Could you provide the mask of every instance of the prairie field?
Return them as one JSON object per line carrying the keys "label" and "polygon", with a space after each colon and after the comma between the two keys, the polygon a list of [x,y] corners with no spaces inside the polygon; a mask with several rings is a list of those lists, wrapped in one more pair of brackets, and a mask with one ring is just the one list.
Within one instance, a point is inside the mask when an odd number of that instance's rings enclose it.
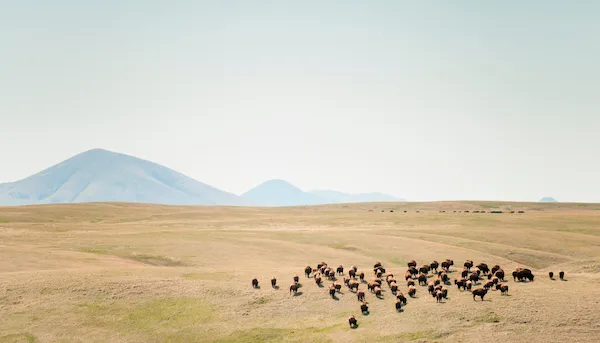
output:
{"label": "prairie field", "polygon": [[[103,203],[8,207],[0,207],[0,342],[484,342],[600,342],[600,204],[477,202],[433,202],[429,203],[373,203],[277,208],[178,206],[114,203]],[[376,260],[397,277],[401,292],[408,294],[404,275],[409,260],[416,260],[419,265],[449,258],[456,261],[449,274],[451,282],[458,278],[465,260],[501,266],[507,274],[508,296],[490,290],[483,301],[473,301],[471,294],[448,284],[448,298],[438,304],[427,292],[427,287],[417,285],[417,293],[399,313],[394,307],[395,299],[385,282],[381,300],[367,291],[369,315],[362,315],[356,296],[345,285],[335,299],[328,295],[329,280],[319,287],[303,274],[304,266],[324,261],[331,267],[356,265],[371,281]],[[515,282],[510,274],[517,267],[530,268],[536,276],[534,282]],[[301,287],[295,296],[288,291],[294,275],[299,275]],[[350,329],[347,318],[353,313],[358,320],[358,328]],[[270,278],[275,277],[280,288],[271,288]],[[260,280],[257,290],[250,285],[253,278]],[[560,270],[566,273],[564,281],[557,278]],[[554,271],[555,279],[551,281],[547,272]],[[368,290],[364,282],[359,289]],[[492,214],[495,209],[505,213]]]}

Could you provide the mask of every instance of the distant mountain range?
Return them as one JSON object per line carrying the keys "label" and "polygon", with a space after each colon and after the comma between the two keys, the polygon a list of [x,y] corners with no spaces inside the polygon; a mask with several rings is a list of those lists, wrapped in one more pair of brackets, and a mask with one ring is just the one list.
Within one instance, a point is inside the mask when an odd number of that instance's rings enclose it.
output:
{"label": "distant mountain range", "polygon": [[60,203],[99,202],[136,202],[175,205],[217,205],[240,206],[288,206],[354,202],[365,202],[404,201],[381,193],[349,194],[334,191],[322,190],[306,192],[283,180],[270,180],[259,185],[240,196],[217,189],[159,164],[127,155],[100,149],[94,149],[79,154],[24,179],[14,182],[0,184],[0,206],[7,206]]}
{"label": "distant mountain range", "polygon": [[543,198],[538,201],[540,202],[556,202],[558,201],[551,197],[543,197]]}

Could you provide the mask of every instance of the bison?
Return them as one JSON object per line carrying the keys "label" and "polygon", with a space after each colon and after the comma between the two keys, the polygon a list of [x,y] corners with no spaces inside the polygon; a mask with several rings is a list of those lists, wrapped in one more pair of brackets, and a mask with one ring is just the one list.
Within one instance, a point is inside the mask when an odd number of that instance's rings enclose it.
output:
{"label": "bison", "polygon": [[312,271],[312,267],[308,266],[306,266],[304,270],[304,272],[307,278],[311,276],[310,275]]}
{"label": "bison", "polygon": [[365,298],[365,292],[361,290],[357,292],[357,297],[358,301],[364,302]]}
{"label": "bison", "polygon": [[408,262],[407,265],[410,269],[412,267],[416,268],[417,264],[415,260],[412,260]]}
{"label": "bison", "polygon": [[479,281],[479,276],[475,273],[471,273],[469,276],[469,280],[476,284],[477,284],[478,279]]}
{"label": "bison", "polygon": [[373,290],[373,291],[377,297],[381,297],[382,295],[382,291],[380,287],[376,286]]}
{"label": "bison", "polygon": [[439,266],[439,263],[438,262],[434,260],[430,265],[430,269],[435,271],[436,273]]}
{"label": "bison", "polygon": [[320,275],[316,275],[315,278],[315,282],[319,287],[321,284],[322,280]]}
{"label": "bison", "polygon": [[421,273],[427,275],[430,270],[430,267],[426,265],[423,265],[419,267],[418,270]]}
{"label": "bison", "polygon": [[356,278],[356,271],[353,269],[349,269],[349,277],[352,278]]}
{"label": "bison", "polygon": [[365,314],[368,313],[368,307],[366,303],[366,302],[363,301],[360,307],[361,309],[361,313]]}
{"label": "bison", "polygon": [[426,285],[427,283],[427,278],[425,274],[420,274],[418,277],[419,286],[420,285]]}
{"label": "bison", "polygon": [[357,281],[353,280],[352,280],[348,283],[348,287],[349,287],[351,291],[357,291],[359,286],[359,283]]}
{"label": "bison", "polygon": [[443,292],[440,290],[439,290],[435,293],[436,303],[437,303],[441,302],[443,297]]}
{"label": "bison", "polygon": [[401,301],[405,306],[407,302],[407,298],[402,294],[404,293],[398,292],[396,295],[397,300]]}
{"label": "bison", "polygon": [[299,282],[299,275],[298,277],[297,275],[293,277],[293,281],[297,283]]}
{"label": "bison", "polygon": [[497,271],[501,269],[502,268],[498,265],[494,265],[491,270],[491,274],[495,274],[496,272]]}
{"label": "bison", "polygon": [[297,293],[299,286],[299,284],[295,282],[296,283],[291,284],[290,287],[290,295],[293,292],[295,294]]}
{"label": "bison", "polygon": [[549,273],[549,278],[552,279],[553,279],[554,275],[554,274],[551,270]]}
{"label": "bison", "polygon": [[336,282],[334,282],[333,285],[336,291],[339,292],[341,291],[342,285]]}
{"label": "bison", "polygon": [[334,286],[332,284],[329,288],[329,293],[332,298],[336,297],[335,296],[336,290]]}
{"label": "bison", "polygon": [[464,261],[464,266],[466,269],[470,271],[470,268],[472,268],[474,264],[473,261],[469,260],[468,259],[465,263]]}
{"label": "bison", "polygon": [[275,288],[276,286],[276,278],[272,278],[271,281],[272,288]]}
{"label": "bison", "polygon": [[467,280],[463,278],[462,279],[456,280],[455,279],[454,283],[455,284],[460,291],[461,287],[463,290],[466,290],[466,284]]}
{"label": "bison", "polygon": [[410,286],[408,289],[408,294],[410,297],[414,297],[416,294],[416,290],[417,290],[414,286]]}
{"label": "bison", "polygon": [[[564,275],[565,275],[564,271],[560,271],[559,274],[559,276],[560,280],[564,280]],[[533,275],[531,275],[531,281],[533,281]]]}
{"label": "bison", "polygon": [[494,275],[499,279],[499,280],[504,281],[505,273],[502,269],[500,269],[496,271]]}
{"label": "bison", "polygon": [[407,281],[407,286],[414,286],[415,284],[414,280],[410,279]]}
{"label": "bison", "polygon": [[473,300],[475,301],[476,296],[479,296],[483,302],[484,299],[485,294],[486,295],[488,290],[484,288],[478,288],[473,290],[472,289]]}
{"label": "bison", "polygon": [[533,282],[534,280],[534,276],[531,271],[532,270],[526,269],[521,269],[517,271],[517,279],[520,281],[522,281],[526,279],[529,281]]}
{"label": "bison", "polygon": [[494,282],[493,281],[489,281],[485,283],[483,287],[487,290],[493,287],[494,286]]}
{"label": "bison", "polygon": [[402,301],[399,300],[401,299],[396,299],[395,306],[396,310],[399,311],[401,310],[402,305]]}
{"label": "bison", "polygon": [[354,271],[355,274],[357,271],[357,269],[356,265],[352,265],[350,269]]}
{"label": "bison", "polygon": [[468,270],[465,266],[461,272],[461,276],[462,278],[466,278],[467,277],[469,273],[469,268]]}
{"label": "bison", "polygon": [[252,280],[252,287],[254,288],[258,288],[258,284],[259,284],[257,279],[255,278],[253,279]]}
{"label": "bison", "polygon": [[398,289],[398,285],[396,283],[392,283],[391,285],[390,283],[390,288],[392,292],[392,293],[396,293]]}
{"label": "bison", "polygon": [[364,281],[365,274],[363,273],[365,272],[361,272],[360,274],[359,272],[359,279],[362,281],[360,282]]}
{"label": "bison", "polygon": [[428,293],[433,294],[435,285],[433,282],[429,282],[428,285]]}
{"label": "bison", "polygon": [[476,266],[484,275],[488,273],[489,272],[489,268],[486,263],[481,263]]}
{"label": "bison", "polygon": [[468,280],[466,283],[466,289],[470,291],[472,288],[472,282]]}
{"label": "bison", "polygon": [[336,272],[340,275],[343,275],[344,269],[342,265],[340,265],[336,268]]}
{"label": "bison", "polygon": [[508,285],[504,284],[497,284],[496,286],[496,290],[500,290],[502,295],[508,294]]}
{"label": "bison", "polygon": [[348,322],[351,328],[355,328],[359,325],[357,325],[357,320],[354,315],[350,315],[348,319]]}
{"label": "bison", "polygon": [[442,273],[440,277],[441,281],[445,284],[447,284],[449,280],[449,278],[447,274],[446,273]]}
{"label": "bison", "polygon": [[412,276],[413,274],[413,276],[418,274],[419,273],[416,267],[412,266],[414,267],[410,267],[407,272],[409,272]]}

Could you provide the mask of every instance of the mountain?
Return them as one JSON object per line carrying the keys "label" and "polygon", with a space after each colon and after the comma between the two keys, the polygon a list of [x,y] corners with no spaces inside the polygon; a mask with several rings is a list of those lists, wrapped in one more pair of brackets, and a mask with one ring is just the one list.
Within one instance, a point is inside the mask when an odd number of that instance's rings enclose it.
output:
{"label": "mountain", "polygon": [[556,202],[558,201],[551,197],[543,197],[543,198],[538,201],[540,202]]}
{"label": "mountain", "polygon": [[238,196],[202,183],[173,170],[152,162],[127,155],[100,149],[93,149],[74,156],[56,165],[16,182],[0,184],[0,205],[16,205],[91,202],[137,202],[178,205],[245,205],[249,202]]}
{"label": "mountain", "polygon": [[253,188],[242,195],[242,197],[260,206],[288,206],[311,205],[322,204],[326,202],[318,196],[308,192],[305,192],[286,181],[278,179],[274,179],[265,182]]}
{"label": "mountain", "polygon": [[328,203],[345,203],[368,202],[398,202],[405,201],[404,199],[396,198],[390,195],[385,194],[376,192],[371,193],[349,194],[336,191],[328,190],[315,190],[310,192],[316,195],[323,199]]}

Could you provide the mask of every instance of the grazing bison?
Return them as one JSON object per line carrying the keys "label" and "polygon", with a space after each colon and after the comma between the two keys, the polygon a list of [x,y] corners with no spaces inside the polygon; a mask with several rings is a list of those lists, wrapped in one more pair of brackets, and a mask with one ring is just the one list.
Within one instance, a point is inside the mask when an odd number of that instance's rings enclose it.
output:
{"label": "grazing bison", "polygon": [[416,294],[417,289],[413,286],[410,286],[408,289],[408,294],[410,297],[414,297]]}
{"label": "grazing bison", "polygon": [[398,299],[396,299],[395,306],[396,310],[399,311],[400,311],[402,306],[402,302]]}
{"label": "grazing bison", "polygon": [[365,292],[361,290],[357,292],[357,297],[358,301],[364,302],[365,298]]}
{"label": "grazing bison", "polygon": [[499,279],[499,280],[504,281],[505,273],[502,269],[500,269],[496,271],[494,275]]}
{"label": "grazing bison", "polygon": [[254,288],[258,288],[258,281],[255,277],[252,281],[252,287]]}
{"label": "grazing bison", "polygon": [[418,279],[419,285],[423,285],[423,286],[427,285],[427,276],[424,274],[420,274],[418,277]]}
{"label": "grazing bison", "polygon": [[329,293],[332,298],[335,297],[336,290],[334,286],[332,284],[329,288]]}
{"label": "grazing bison", "polygon": [[486,263],[481,263],[476,266],[484,275],[488,273],[489,272],[489,268]]}
{"label": "grazing bison", "polygon": [[496,290],[500,290],[502,295],[508,294],[508,285],[504,284],[497,284],[496,286]]}
{"label": "grazing bison", "polygon": [[442,273],[440,276],[441,281],[445,284],[447,284],[449,282],[449,278],[447,274],[446,273]]}
{"label": "grazing bison", "polygon": [[328,277],[330,278],[328,279],[335,280],[336,276],[335,277],[335,272],[333,270],[329,270]]}
{"label": "grazing bison", "polygon": [[368,313],[368,308],[367,304],[363,301],[360,307],[361,309],[361,313],[364,314]]}
{"label": "grazing bison", "polygon": [[471,273],[469,276],[469,280],[476,284],[477,284],[478,279],[479,281],[479,276],[475,273]]}
{"label": "grazing bison", "polygon": [[418,270],[421,273],[427,275],[430,270],[430,267],[426,265],[423,265],[419,267]]}
{"label": "grazing bison", "polygon": [[461,287],[464,290],[466,290],[466,284],[467,280],[465,278],[461,278],[463,279],[455,280],[454,283],[460,291]]}
{"label": "grazing bison", "polygon": [[430,269],[435,271],[437,274],[437,270],[439,266],[439,264],[435,259],[430,265]]}
{"label": "grazing bison", "polygon": [[349,269],[349,277],[352,278],[356,278],[356,271],[353,269]]}
{"label": "grazing bison", "polygon": [[518,274],[518,270],[516,270],[512,272],[512,275],[515,282],[517,279]]}
{"label": "grazing bison", "polygon": [[378,286],[378,284],[376,282],[372,281],[373,282],[369,282],[367,286],[368,290],[372,292],[376,286],[377,288]]}
{"label": "grazing bison", "polygon": [[468,270],[465,266],[461,272],[461,276],[462,278],[466,278],[467,277],[469,273],[469,268]]}
{"label": "grazing bison", "polygon": [[519,281],[523,281],[526,279],[529,281],[533,282],[534,280],[534,276],[531,271],[532,270],[526,269],[521,269],[517,271],[517,278]]}
{"label": "grazing bison", "polygon": [[353,328],[357,327],[357,320],[354,315],[350,315],[348,319],[349,324],[351,328]]}
{"label": "grazing bison", "polygon": [[378,278],[381,278],[383,274],[381,270],[378,269],[376,273],[376,277]]}
{"label": "grazing bison", "polygon": [[272,288],[275,288],[276,286],[276,278],[272,278],[271,281]]}
{"label": "grazing bison", "polygon": [[407,281],[407,286],[414,286],[415,284],[414,280],[410,279]]}
{"label": "grazing bison", "polygon": [[293,292],[295,294],[297,293],[299,286],[299,284],[295,282],[296,283],[291,284],[290,287],[290,295]]}
{"label": "grazing bison", "polygon": [[344,269],[342,265],[340,265],[336,268],[336,272],[340,275],[343,275]]}
{"label": "grazing bison", "polygon": [[413,274],[413,276],[418,274],[419,273],[416,267],[412,266],[414,267],[410,267],[407,272],[409,272],[412,276]]}
{"label": "grazing bison", "polygon": [[364,279],[365,275],[364,272],[361,271],[359,274],[359,279],[362,281],[360,282],[364,281]]}
{"label": "grazing bison", "polygon": [[[565,275],[564,271],[560,271],[559,274],[559,276],[560,280],[564,280],[564,275]],[[533,281],[533,275],[531,275],[531,281]]]}
{"label": "grazing bison", "polygon": [[308,266],[306,266],[304,270],[305,274],[307,278],[311,276],[310,275],[312,271],[312,267]]}
{"label": "grazing bison", "polygon": [[410,269],[412,267],[416,268],[417,264],[415,260],[412,260],[408,262],[407,265]]}
{"label": "grazing bison", "polygon": [[552,279],[553,279],[554,275],[554,274],[551,270],[549,273],[549,278]]}
{"label": "grazing bison", "polygon": [[476,296],[479,296],[483,302],[484,298],[484,297],[487,293],[487,289],[483,288],[477,288],[472,291],[473,299],[475,301]]}

